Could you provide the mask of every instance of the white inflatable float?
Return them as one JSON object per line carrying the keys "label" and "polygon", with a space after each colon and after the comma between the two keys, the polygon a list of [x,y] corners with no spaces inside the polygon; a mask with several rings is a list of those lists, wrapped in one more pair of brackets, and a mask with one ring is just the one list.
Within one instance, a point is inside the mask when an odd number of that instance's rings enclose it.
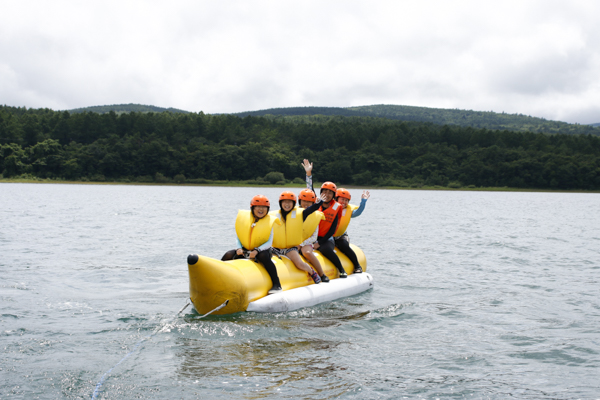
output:
{"label": "white inflatable float", "polygon": [[297,288],[270,295],[249,303],[246,311],[261,312],[282,312],[291,311],[306,307],[311,307],[321,303],[327,302],[350,296],[355,295],[370,289],[373,287],[373,279],[371,275],[367,273],[349,275],[347,279],[334,279],[329,282]]}
{"label": "white inflatable float", "polygon": [[[270,278],[263,266],[249,259],[223,261],[193,254],[188,257],[188,268],[190,280],[190,298],[197,311],[203,315],[214,310],[214,314],[229,314],[243,311],[266,312],[285,312],[326,302],[357,294],[373,288],[373,277],[366,272],[367,264],[365,256],[361,249],[354,245],[351,245],[357,256],[359,262],[365,272],[353,275],[353,266],[349,259],[336,249],[337,254],[349,277],[340,279],[336,267],[316,250],[315,254],[321,263],[325,273],[331,280],[327,283],[315,284],[306,272],[300,270],[286,257],[272,259],[277,269],[283,292],[271,295],[266,295],[272,284]],[[215,311],[220,305],[227,304]]]}

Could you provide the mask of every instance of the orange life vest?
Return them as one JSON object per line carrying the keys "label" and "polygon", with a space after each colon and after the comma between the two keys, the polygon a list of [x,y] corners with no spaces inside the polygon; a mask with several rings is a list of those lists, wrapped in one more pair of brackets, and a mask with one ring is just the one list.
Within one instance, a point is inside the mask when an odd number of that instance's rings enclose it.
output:
{"label": "orange life vest", "polygon": [[338,227],[341,219],[341,213],[343,209],[341,205],[335,201],[331,201],[329,207],[325,209],[321,206],[319,210],[325,215],[325,220],[322,220],[319,225],[319,231],[318,236],[322,237],[326,235],[330,228],[337,215],[338,218],[336,228]]}

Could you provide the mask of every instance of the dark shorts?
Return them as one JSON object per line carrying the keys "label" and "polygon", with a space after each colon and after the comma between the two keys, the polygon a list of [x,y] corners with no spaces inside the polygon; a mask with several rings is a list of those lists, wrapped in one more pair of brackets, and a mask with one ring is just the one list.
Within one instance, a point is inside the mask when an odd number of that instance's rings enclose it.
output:
{"label": "dark shorts", "polygon": [[298,249],[297,247],[293,247],[293,248],[284,249],[272,248],[272,252],[273,254],[281,257],[281,256],[285,256],[289,253],[293,251],[298,251]]}

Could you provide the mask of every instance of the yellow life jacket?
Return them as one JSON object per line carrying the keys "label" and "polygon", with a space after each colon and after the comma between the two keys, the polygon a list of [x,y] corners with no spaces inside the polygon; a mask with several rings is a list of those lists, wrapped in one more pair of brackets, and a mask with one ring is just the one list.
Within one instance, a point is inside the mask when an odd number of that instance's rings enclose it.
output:
{"label": "yellow life jacket", "polygon": [[349,225],[352,214],[353,211],[359,207],[357,206],[348,204],[347,207],[342,210],[342,216],[340,222],[336,231],[333,236],[338,237],[342,235],[346,232],[348,225]]}
{"label": "yellow life jacket", "polygon": [[314,213],[310,214],[304,222],[303,227],[302,237],[302,241],[303,241],[311,237],[314,232],[318,227],[321,221],[326,219],[325,215],[320,211],[315,211]]}
{"label": "yellow life jacket", "polygon": [[239,210],[238,214],[236,218],[235,227],[238,238],[244,248],[248,250],[252,250],[260,246],[268,241],[274,224],[278,224],[280,223],[277,218],[270,214],[258,220],[254,226],[255,217],[250,210]]}
{"label": "yellow life jacket", "polygon": [[273,238],[273,247],[283,249],[285,249],[297,246],[302,243],[303,213],[304,209],[296,206],[286,215],[286,221],[281,220],[282,216],[280,211],[275,211],[271,213],[282,222],[281,225],[275,225],[273,228],[274,237]]}

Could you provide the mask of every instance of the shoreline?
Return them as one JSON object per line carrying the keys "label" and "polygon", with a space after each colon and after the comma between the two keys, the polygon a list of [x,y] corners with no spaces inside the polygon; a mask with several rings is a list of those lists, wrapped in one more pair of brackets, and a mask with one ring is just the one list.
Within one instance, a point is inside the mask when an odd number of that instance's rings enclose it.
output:
{"label": "shoreline", "polygon": [[[48,184],[89,185],[119,185],[142,186],[174,186],[201,187],[205,186],[214,187],[264,187],[275,188],[279,187],[284,188],[302,188],[306,186],[294,183],[287,183],[282,185],[265,183],[266,184],[249,184],[245,182],[227,181],[215,181],[208,183],[176,183],[138,182],[126,182],[112,181],[108,182],[88,181],[74,181],[43,179],[16,179],[0,178],[0,184],[5,183]],[[454,188],[439,186],[406,187],[392,186],[362,186],[348,185],[343,187],[351,189],[380,190],[403,190],[456,191],[519,192],[563,193],[587,193],[591,194],[600,193],[598,190],[584,190],[576,189],[572,190],[552,189],[518,188],[500,187],[466,187]]]}

